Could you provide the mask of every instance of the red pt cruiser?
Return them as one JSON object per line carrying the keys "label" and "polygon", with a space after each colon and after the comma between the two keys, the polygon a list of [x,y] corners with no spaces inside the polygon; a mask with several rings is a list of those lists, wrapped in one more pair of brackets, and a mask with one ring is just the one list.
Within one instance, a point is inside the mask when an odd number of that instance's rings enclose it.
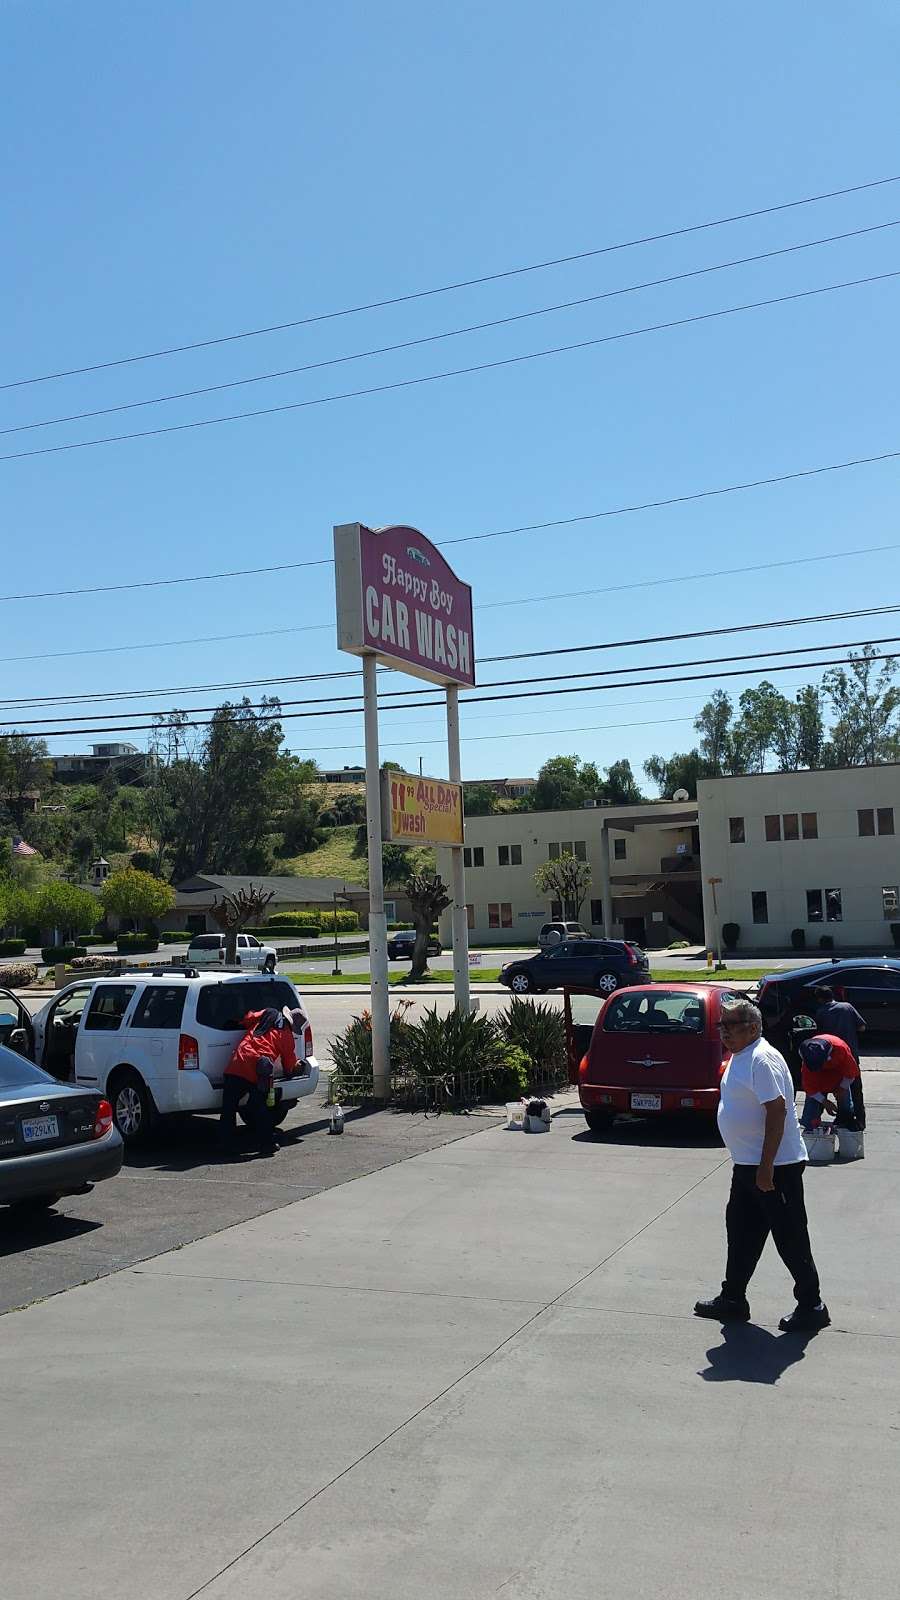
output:
{"label": "red pt cruiser", "polygon": [[718,1109],[720,1076],[726,1060],[719,1033],[722,1000],[733,996],[715,985],[673,983],[623,989],[611,995],[597,1015],[587,1052],[581,1059],[578,1074],[579,1097],[589,1128],[596,1133],[608,1128],[619,1113],[639,1116],[697,1111],[712,1117]]}

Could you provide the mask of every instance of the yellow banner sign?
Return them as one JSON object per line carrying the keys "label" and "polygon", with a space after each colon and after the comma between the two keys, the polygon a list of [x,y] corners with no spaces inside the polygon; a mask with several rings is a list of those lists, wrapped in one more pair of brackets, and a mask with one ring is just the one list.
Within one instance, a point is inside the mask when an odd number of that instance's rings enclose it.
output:
{"label": "yellow banner sign", "polygon": [[463,845],[462,786],[448,781],[416,776],[389,769],[382,773],[382,808],[384,837],[390,841],[413,844],[428,843],[447,845]]}

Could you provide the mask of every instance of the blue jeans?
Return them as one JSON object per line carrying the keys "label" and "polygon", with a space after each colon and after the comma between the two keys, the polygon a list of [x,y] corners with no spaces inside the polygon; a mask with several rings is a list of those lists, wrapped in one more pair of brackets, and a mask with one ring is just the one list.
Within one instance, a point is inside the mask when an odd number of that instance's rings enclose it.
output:
{"label": "blue jeans", "polygon": [[[852,1093],[849,1080],[844,1080],[840,1086],[833,1092],[837,1107],[836,1126],[852,1127],[855,1119]],[[821,1122],[825,1099],[825,1093],[807,1093],[800,1119],[801,1128],[807,1130]]]}

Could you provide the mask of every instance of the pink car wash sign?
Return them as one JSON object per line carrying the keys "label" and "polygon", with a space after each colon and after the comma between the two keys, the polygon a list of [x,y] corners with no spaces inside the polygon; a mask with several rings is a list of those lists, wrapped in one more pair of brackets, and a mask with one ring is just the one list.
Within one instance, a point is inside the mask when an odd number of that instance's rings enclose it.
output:
{"label": "pink car wash sign", "polygon": [[373,654],[388,665],[440,684],[475,685],[472,597],[470,587],[457,577],[433,543],[412,526],[394,526],[374,531],[356,522],[334,528],[338,648],[360,655]]}

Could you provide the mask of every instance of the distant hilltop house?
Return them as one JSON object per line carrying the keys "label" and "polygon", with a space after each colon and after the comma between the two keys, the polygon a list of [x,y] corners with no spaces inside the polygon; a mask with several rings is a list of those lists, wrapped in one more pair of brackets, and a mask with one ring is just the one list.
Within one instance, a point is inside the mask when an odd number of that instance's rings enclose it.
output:
{"label": "distant hilltop house", "polygon": [[499,798],[514,799],[523,798],[535,788],[537,781],[535,777],[515,778],[510,777],[497,779],[491,778],[470,780],[470,782],[491,789]]}
{"label": "distant hilltop house", "polygon": [[154,762],[153,755],[129,743],[118,742],[93,744],[91,752],[57,755],[50,758],[54,781],[77,783],[95,783],[112,771],[121,783],[141,784],[150,780]]}

